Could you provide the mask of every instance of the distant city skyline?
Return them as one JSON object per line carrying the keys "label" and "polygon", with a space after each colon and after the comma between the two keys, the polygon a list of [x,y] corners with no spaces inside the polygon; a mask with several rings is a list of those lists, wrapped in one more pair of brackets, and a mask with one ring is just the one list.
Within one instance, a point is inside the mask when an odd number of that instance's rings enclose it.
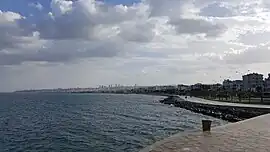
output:
{"label": "distant city skyline", "polygon": [[176,89],[185,90],[191,88],[204,88],[202,87],[207,86],[211,89],[213,89],[217,90],[218,88],[222,88],[228,91],[257,91],[258,87],[261,87],[263,91],[270,92],[270,72],[265,78],[263,74],[252,72],[254,73],[247,73],[243,75],[242,74],[242,79],[225,79],[224,78],[222,82],[206,83],[202,83],[198,82],[193,84],[185,84],[181,83],[175,84],[166,84],[160,85],[162,84],[146,85],[137,85],[139,84],[129,85],[114,84],[106,85],[100,85],[97,87],[88,87],[80,88],[82,87],[61,88],[39,89],[35,89],[17,90],[14,92],[90,92],[111,91],[126,91],[134,89],[146,88],[148,90],[156,90],[169,89],[173,88]]}
{"label": "distant city skyline", "polygon": [[269,20],[270,6],[268,0],[241,0],[237,1],[173,0],[168,1],[164,0],[78,0],[74,1],[66,0],[0,0],[0,92],[5,92],[28,89],[87,87],[96,87],[100,85],[118,84],[127,85],[142,85],[212,83],[220,82],[224,79],[240,79],[243,73],[256,72],[268,75],[270,63],[269,38],[270,31]]}
{"label": "distant city skyline", "polygon": [[[49,90],[66,89],[87,89],[100,88],[104,87],[105,88],[125,87],[136,86],[140,87],[147,86],[165,86],[182,85],[186,85],[203,84],[222,84],[227,80],[235,81],[242,80],[242,76],[256,73],[257,72],[252,72],[249,70],[247,70],[251,73],[241,73],[242,75],[238,78],[234,77],[233,79],[231,76],[220,76],[219,82],[214,80],[207,82],[202,82],[187,83],[179,83],[161,84],[163,83],[150,84],[144,85],[146,84],[106,84],[100,84],[93,86],[87,86],[83,87],[77,86],[63,87],[59,87],[37,88],[26,88],[14,90],[8,91],[0,91],[3,92],[10,92],[26,90]],[[263,79],[265,79],[269,78],[269,76],[270,72],[266,75],[262,74],[263,75]],[[239,74],[239,72],[235,72]],[[260,74],[262,73],[258,73]]]}

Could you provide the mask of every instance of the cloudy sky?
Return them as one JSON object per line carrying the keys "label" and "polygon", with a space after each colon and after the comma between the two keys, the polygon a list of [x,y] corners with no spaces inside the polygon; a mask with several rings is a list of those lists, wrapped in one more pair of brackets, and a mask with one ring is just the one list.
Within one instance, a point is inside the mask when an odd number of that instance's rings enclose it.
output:
{"label": "cloudy sky", "polygon": [[94,87],[98,85],[118,84],[131,85],[173,84],[182,83],[189,84],[198,82],[211,83],[219,82],[225,78],[240,79],[241,75],[249,71],[267,74],[270,70],[270,40],[270,0],[221,0],[217,1],[205,0],[99,0],[0,0],[0,91],[11,91],[21,89],[71,87]]}

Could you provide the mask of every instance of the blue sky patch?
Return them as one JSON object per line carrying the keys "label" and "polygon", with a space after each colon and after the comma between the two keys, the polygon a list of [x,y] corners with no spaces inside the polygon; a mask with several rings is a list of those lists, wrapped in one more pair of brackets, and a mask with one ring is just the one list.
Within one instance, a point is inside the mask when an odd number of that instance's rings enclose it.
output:
{"label": "blue sky patch", "polygon": [[[35,8],[30,6],[31,3],[40,3],[43,7],[43,11],[48,12],[50,12],[51,11],[50,6],[51,0],[0,0],[0,10],[3,11],[10,11],[19,13],[24,16],[28,16],[29,14],[33,14],[38,13],[39,10]],[[129,5],[140,2],[140,0],[101,0],[104,1],[106,3],[108,3],[114,5],[120,4]]]}

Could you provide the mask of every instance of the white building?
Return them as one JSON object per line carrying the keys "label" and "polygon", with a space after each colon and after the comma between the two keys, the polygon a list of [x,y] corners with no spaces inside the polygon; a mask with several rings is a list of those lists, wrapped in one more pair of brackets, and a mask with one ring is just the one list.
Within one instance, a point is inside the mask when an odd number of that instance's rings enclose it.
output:
{"label": "white building", "polygon": [[264,75],[256,73],[252,73],[250,74],[249,74],[242,76],[243,80],[243,86],[245,91],[252,90],[252,91],[256,91],[257,86],[258,87],[262,87],[263,89],[264,85],[263,76]]}

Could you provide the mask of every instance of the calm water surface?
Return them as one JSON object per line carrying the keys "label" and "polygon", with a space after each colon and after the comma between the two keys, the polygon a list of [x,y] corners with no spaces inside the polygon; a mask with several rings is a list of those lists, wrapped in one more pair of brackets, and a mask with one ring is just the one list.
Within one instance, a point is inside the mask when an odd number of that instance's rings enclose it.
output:
{"label": "calm water surface", "polygon": [[70,151],[95,152],[134,152],[138,151],[144,147],[175,133],[200,129],[201,125],[201,119],[206,118],[214,119],[214,125],[221,125],[227,122],[181,109],[161,104],[157,101],[165,97],[158,96],[138,95],[120,95],[98,94],[0,94],[0,151],[18,152],[23,151],[33,152],[40,151],[61,151],[65,152]]}

